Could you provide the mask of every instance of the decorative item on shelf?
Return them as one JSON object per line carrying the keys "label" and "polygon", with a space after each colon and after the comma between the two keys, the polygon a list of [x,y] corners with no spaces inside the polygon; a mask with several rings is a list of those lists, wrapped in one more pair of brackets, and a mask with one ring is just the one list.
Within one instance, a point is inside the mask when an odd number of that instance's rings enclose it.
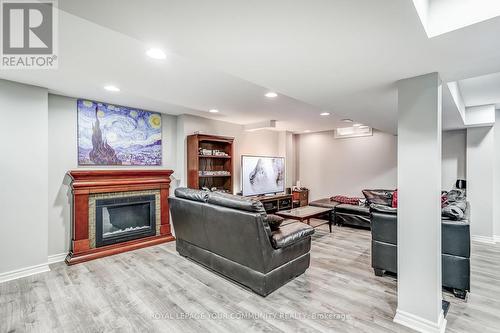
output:
{"label": "decorative item on shelf", "polygon": [[228,193],[230,192],[223,188],[213,187],[211,188],[205,187],[200,188],[205,191],[213,192]]}
{"label": "decorative item on shelf", "polygon": [[458,189],[466,189],[466,180],[462,179],[457,179],[455,186]]}
{"label": "decorative item on shelf", "polygon": [[200,176],[229,176],[232,174],[228,171],[223,171],[225,170],[218,171],[204,170],[200,170],[199,173]]}
{"label": "decorative item on shelf", "polygon": [[199,156],[218,156],[229,157],[229,153],[228,155],[226,152],[216,149],[211,149],[199,148]]}
{"label": "decorative item on shelf", "polygon": [[229,156],[226,152],[214,149],[212,152],[213,155],[216,156]]}
{"label": "decorative item on shelf", "polygon": [[199,148],[199,155],[204,155],[209,156],[213,155],[213,150],[209,149]]}

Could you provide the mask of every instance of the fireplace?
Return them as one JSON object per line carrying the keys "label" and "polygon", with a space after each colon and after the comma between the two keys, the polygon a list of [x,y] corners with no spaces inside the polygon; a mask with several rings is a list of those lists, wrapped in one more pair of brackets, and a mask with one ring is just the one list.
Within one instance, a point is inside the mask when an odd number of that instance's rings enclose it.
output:
{"label": "fireplace", "polygon": [[72,180],[71,185],[73,197],[72,204],[72,234],[71,250],[66,259],[66,263],[70,265],[102,257],[174,240],[170,230],[168,201],[171,170],[75,170],[68,173]]}
{"label": "fireplace", "polygon": [[155,195],[144,195],[142,196],[135,196],[118,198],[100,199],[96,200],[95,237],[96,247],[108,245],[155,235],[156,231]]}

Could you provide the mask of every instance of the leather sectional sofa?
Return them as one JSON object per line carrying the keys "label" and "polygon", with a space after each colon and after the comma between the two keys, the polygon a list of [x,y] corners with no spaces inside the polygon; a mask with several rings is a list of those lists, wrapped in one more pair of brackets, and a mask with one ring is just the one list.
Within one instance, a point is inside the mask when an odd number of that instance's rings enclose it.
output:
{"label": "leather sectional sofa", "polygon": [[[370,228],[372,235],[372,266],[376,276],[381,276],[386,272],[397,273],[397,208],[390,207],[394,190],[364,190],[363,192],[369,205],[363,206],[350,205],[332,201],[328,198],[312,201],[309,205],[330,208],[334,209],[331,215],[334,224]],[[452,290],[456,297],[465,298],[467,293],[470,289],[470,226],[468,221],[469,213],[468,204],[463,220],[457,221],[443,218],[442,223],[442,281],[443,287]]]}
{"label": "leather sectional sofa", "polygon": [[[443,219],[441,224],[442,228],[442,286],[448,289],[451,289],[456,297],[465,298],[468,291],[470,291],[470,226],[468,221],[469,209],[467,209],[465,219],[459,221],[455,221]],[[372,266],[376,276],[381,276],[386,272],[397,273],[397,209],[380,205],[371,205],[371,212],[372,252]]]}
{"label": "leather sectional sofa", "polygon": [[369,206],[365,205],[357,205],[345,204],[330,200],[329,198],[325,198],[310,202],[309,205],[318,207],[329,208],[333,209],[333,214],[330,214],[330,217],[332,224],[344,226],[350,226],[366,228],[370,228],[370,213]]}
{"label": "leather sectional sofa", "polygon": [[285,220],[278,229],[271,231],[264,208],[260,202],[239,196],[182,188],[176,188],[174,197],[169,198],[172,221],[176,238],[176,248],[179,254],[195,261],[229,279],[238,283],[262,296],[266,296],[289,281],[305,272],[310,263],[311,236],[314,232],[313,228],[301,222]]}

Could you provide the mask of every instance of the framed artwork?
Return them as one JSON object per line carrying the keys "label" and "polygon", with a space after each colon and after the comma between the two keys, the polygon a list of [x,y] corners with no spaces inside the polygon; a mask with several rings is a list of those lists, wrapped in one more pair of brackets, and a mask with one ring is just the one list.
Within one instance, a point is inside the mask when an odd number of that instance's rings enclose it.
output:
{"label": "framed artwork", "polygon": [[78,165],[112,165],[135,166],[160,166],[162,162],[162,130],[161,115],[158,113],[86,100],[77,100],[78,124]]}

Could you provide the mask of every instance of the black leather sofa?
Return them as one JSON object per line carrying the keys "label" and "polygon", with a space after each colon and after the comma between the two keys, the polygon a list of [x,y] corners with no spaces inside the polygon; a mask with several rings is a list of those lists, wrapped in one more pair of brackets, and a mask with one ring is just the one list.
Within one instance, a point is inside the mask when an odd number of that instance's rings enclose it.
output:
{"label": "black leather sofa", "polygon": [[[442,219],[442,287],[452,290],[456,297],[465,298],[468,291],[470,291],[470,226],[468,221],[469,209],[467,209],[464,220],[456,221]],[[376,276],[381,276],[386,272],[397,273],[397,209],[380,205],[371,205],[372,259],[372,266]]]}
{"label": "black leather sofa", "polygon": [[330,208],[334,210],[330,217],[332,224],[341,225],[352,226],[366,228],[370,228],[370,215],[369,206],[364,205],[362,206],[358,205],[344,204],[334,201],[327,198],[311,201],[308,205],[317,207]]}
{"label": "black leather sofa", "polygon": [[272,292],[306,271],[310,263],[311,236],[314,232],[313,228],[303,223],[286,219],[277,230],[272,231],[267,221],[267,216],[261,202],[242,197],[214,192],[209,192],[177,187],[174,197],[169,198],[171,214],[176,240],[176,248],[179,254],[197,262],[227,278],[244,286],[262,296],[266,296]]}

